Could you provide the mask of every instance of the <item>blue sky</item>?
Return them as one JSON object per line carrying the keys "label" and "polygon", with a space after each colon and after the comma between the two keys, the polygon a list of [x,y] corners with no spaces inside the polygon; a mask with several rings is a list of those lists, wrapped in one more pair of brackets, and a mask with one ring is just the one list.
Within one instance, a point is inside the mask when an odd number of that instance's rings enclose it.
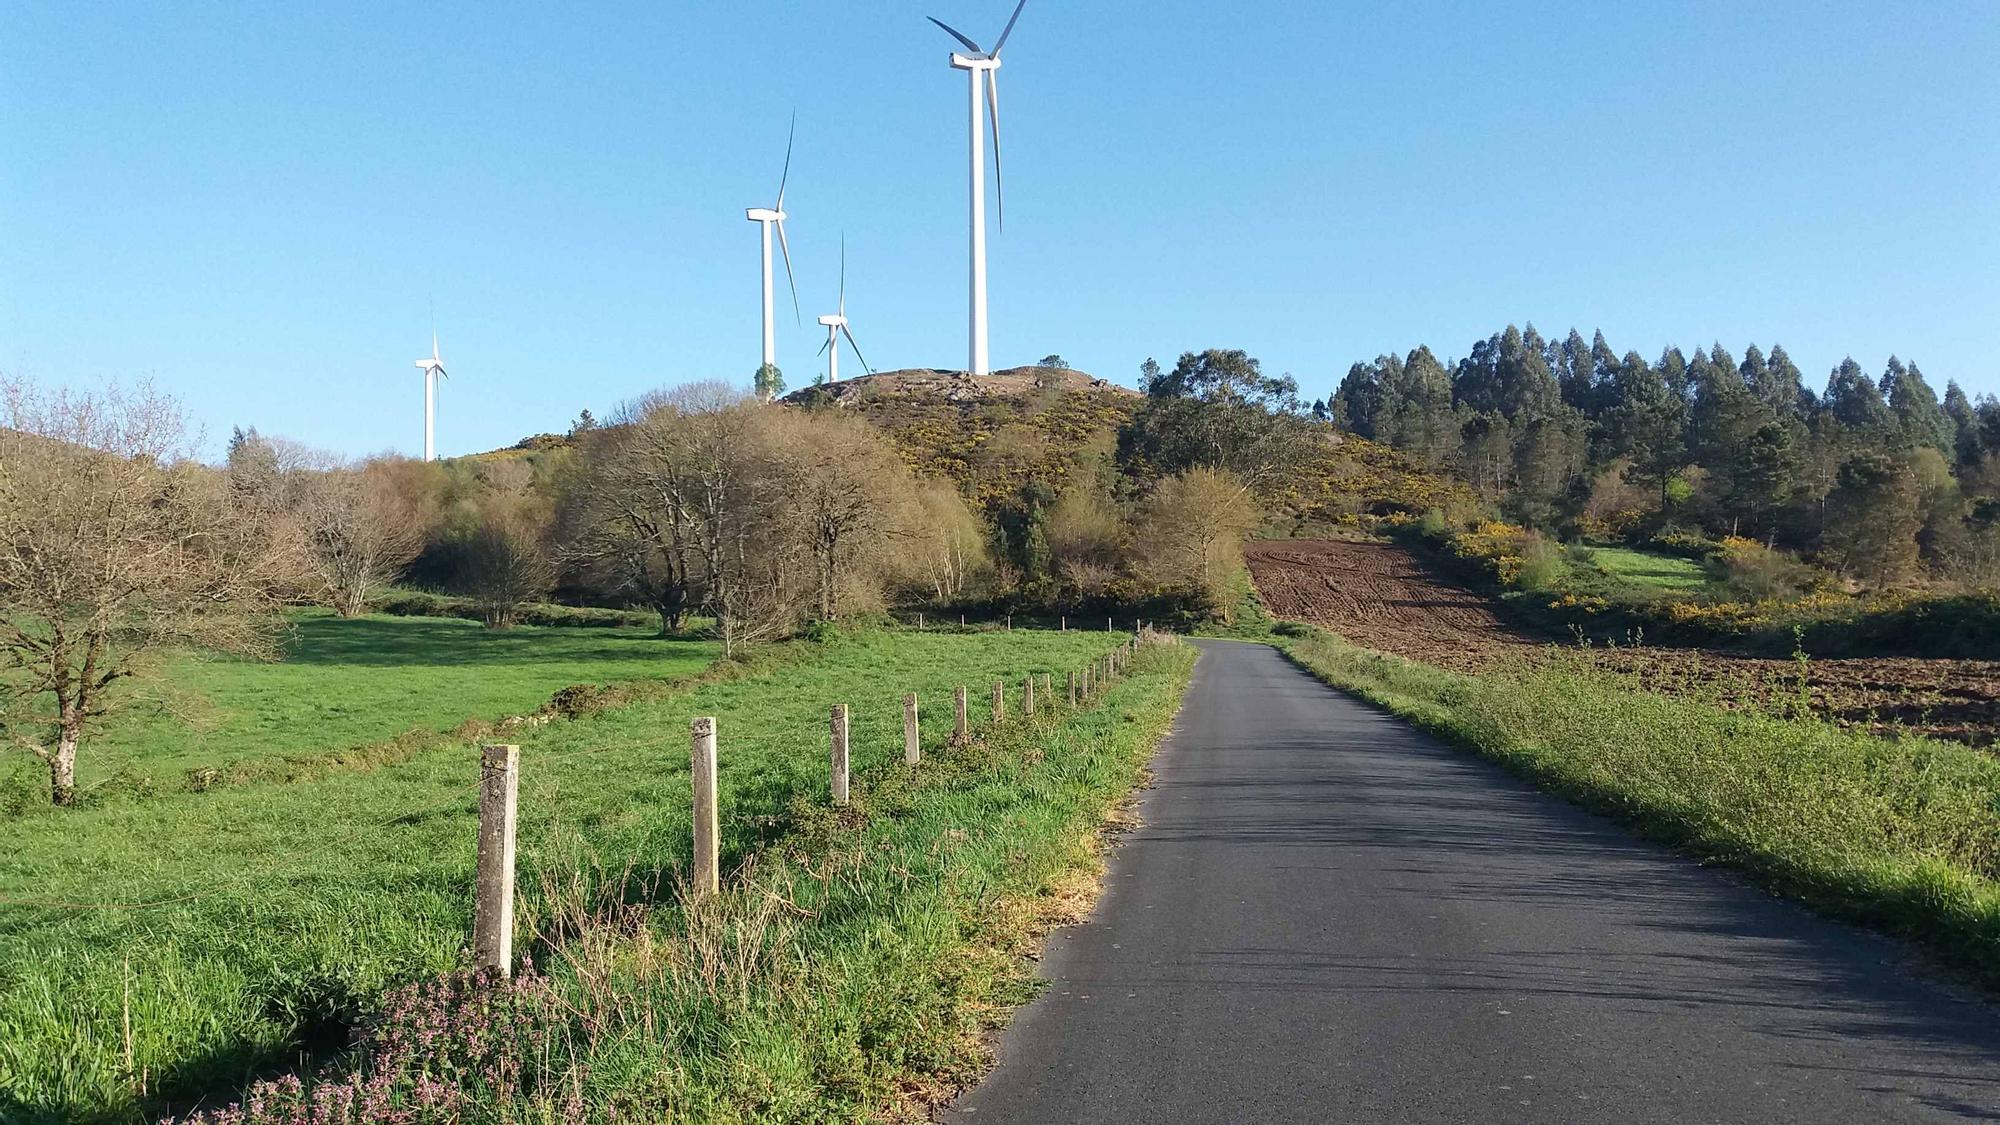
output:
{"label": "blue sky", "polygon": [[[421,445],[420,385],[411,361],[428,349],[432,303],[449,368],[438,430],[446,454],[504,445],[664,384],[715,376],[746,382],[758,359],[757,231],[742,212],[773,197],[790,113],[800,118],[788,208],[805,324],[781,298],[780,363],[793,387],[811,381],[846,231],[852,327],[875,368],[964,364],[966,89],[927,13],[988,39],[1005,23],[1007,0],[609,4],[52,4],[15,0],[0,11],[0,370],[57,383],[147,377],[186,400],[216,449],[237,423],[355,454]],[[1532,321],[1547,335],[1602,327],[1615,349],[1782,342],[1815,382],[1848,353],[1876,372],[1893,351],[1976,392],[2000,389],[2000,3],[1378,4],[1082,4],[1029,0],[1001,71],[1008,226],[991,241],[994,366],[1062,353],[1074,366],[1129,383],[1142,359],[1211,346],[1242,347],[1324,395],[1353,361],[1424,342],[1452,357],[1504,323]]]}

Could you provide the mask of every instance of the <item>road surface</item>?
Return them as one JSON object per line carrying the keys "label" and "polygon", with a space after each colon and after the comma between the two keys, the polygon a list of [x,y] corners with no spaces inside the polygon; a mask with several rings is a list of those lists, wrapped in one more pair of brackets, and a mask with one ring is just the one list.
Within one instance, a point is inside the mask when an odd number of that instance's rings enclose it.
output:
{"label": "road surface", "polygon": [[1177,727],[1162,748],[1138,828],[1113,856],[1106,893],[1091,923],[1056,935],[1041,968],[1050,986],[1004,1033],[997,1070],[944,1114],[948,1122],[1676,1123],[2000,1120],[2000,1010],[1929,976],[1893,943],[1837,924],[1650,844],[1324,687],[1263,646],[1208,641]]}

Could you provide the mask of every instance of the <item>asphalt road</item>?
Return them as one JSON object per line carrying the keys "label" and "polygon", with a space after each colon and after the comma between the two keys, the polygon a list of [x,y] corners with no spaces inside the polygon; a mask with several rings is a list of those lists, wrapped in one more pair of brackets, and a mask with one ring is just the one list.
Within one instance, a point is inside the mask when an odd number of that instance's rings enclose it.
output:
{"label": "asphalt road", "polygon": [[952,1122],[1535,1122],[1858,1122],[2000,1120],[2000,1010],[1929,976],[1893,943],[1825,920],[1628,834],[1318,684],[1266,647],[1211,641],[1142,807],[1144,823],[1117,852],[1094,921],[1055,936],[1041,969],[1050,986],[1003,1035],[998,1069],[944,1115]]}

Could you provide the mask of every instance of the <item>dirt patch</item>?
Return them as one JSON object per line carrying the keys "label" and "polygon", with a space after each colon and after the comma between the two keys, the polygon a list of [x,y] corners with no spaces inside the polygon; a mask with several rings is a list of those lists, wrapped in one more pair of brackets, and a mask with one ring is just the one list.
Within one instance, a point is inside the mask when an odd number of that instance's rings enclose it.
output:
{"label": "dirt patch", "polygon": [[[1550,659],[1558,641],[1524,632],[1500,618],[1493,601],[1441,575],[1416,556],[1394,544],[1308,540],[1252,542],[1244,552],[1257,590],[1274,616],[1320,624],[1357,643],[1459,671],[1479,671],[1500,662]],[[2000,739],[2000,661],[1884,657],[1810,660],[1803,674],[1815,709],[1844,724],[1881,732],[1906,731],[1990,746]],[[1646,646],[1599,650],[1598,659],[1617,670],[1637,675],[1650,687],[1719,700],[1793,698],[1799,695],[1801,671],[1795,662],[1717,651]]]}

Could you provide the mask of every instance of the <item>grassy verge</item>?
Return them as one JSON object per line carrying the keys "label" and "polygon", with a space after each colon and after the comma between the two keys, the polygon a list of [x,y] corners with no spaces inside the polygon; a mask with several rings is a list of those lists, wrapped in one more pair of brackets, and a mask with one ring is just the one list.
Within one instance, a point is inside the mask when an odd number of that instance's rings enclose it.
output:
{"label": "grassy verge", "polygon": [[[1121,639],[1107,634],[1018,632],[975,635],[869,634],[831,639],[810,659],[522,732],[520,929],[548,970],[532,980],[588,1019],[576,1029],[581,1052],[562,1080],[594,1105],[738,1106],[743,1115],[821,1119],[807,1106],[875,1104],[905,1076],[964,1066],[963,1022],[1010,987],[1003,967],[945,987],[922,973],[970,973],[967,953],[1002,923],[989,907],[1076,863],[1087,823],[1129,783],[1179,691],[1174,657],[1150,656],[1147,672],[1120,683],[1099,707],[989,760],[970,751],[942,753],[914,779],[900,777],[900,693],[919,691],[933,748],[949,730],[949,689],[1076,667]],[[462,744],[373,771],[290,785],[247,785],[13,825],[0,864],[0,1115],[10,1120],[135,1120],[342,1045],[357,1019],[394,1009],[392,988],[453,972],[469,932],[476,765]],[[720,716],[725,867],[750,866],[722,907],[683,916],[672,888],[689,852],[687,728],[696,713]],[[850,702],[862,809],[837,819],[824,813],[826,705]],[[884,1033],[906,1008],[956,1020]],[[518,1085],[488,1098],[504,1108],[541,1098]]]}
{"label": "grassy verge", "polygon": [[1482,754],[1538,784],[1705,860],[1726,863],[1770,887],[1837,916],[1864,922],[1910,939],[1991,987],[2000,987],[2000,758],[1953,743],[1909,739],[1890,741],[1848,732],[1808,715],[1784,716],[1658,695],[1629,677],[1597,668],[1583,651],[1570,660],[1468,677],[1360,648],[1318,629],[1287,625],[1273,641],[1316,676]]}

